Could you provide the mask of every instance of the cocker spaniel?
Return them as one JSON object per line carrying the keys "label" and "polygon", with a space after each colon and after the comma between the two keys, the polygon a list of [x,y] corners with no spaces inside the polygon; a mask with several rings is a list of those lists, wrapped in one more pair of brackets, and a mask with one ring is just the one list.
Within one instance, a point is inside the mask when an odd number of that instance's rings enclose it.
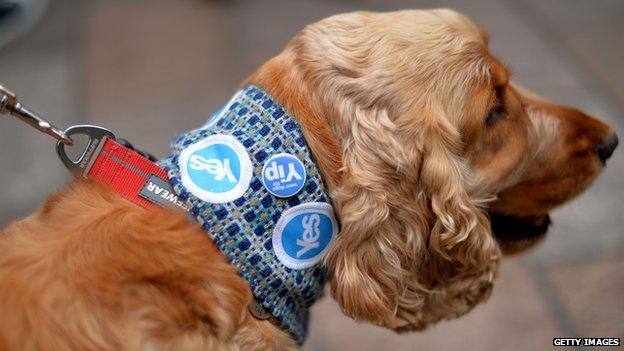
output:
{"label": "cocker spaniel", "polygon": [[[305,27],[280,53],[257,70],[244,84],[265,92],[297,121],[321,178],[341,228],[321,260],[330,280],[332,295],[349,317],[400,331],[418,330],[438,321],[462,316],[489,296],[503,253],[523,251],[541,239],[549,226],[549,211],[584,191],[600,173],[618,143],[612,127],[580,111],[549,102],[513,84],[509,70],[488,52],[488,37],[483,30],[461,14],[448,10],[412,10],[387,13],[356,12],[334,16]],[[0,350],[86,350],[173,349],[278,350],[295,349],[299,346],[284,318],[250,312],[250,306],[267,297],[257,296],[221,249],[229,244],[219,242],[230,229],[203,228],[181,211],[162,208],[149,211],[127,200],[105,186],[92,181],[76,181],[66,189],[51,196],[37,213],[9,225],[0,236]],[[196,157],[198,165],[214,175],[223,164]],[[235,179],[243,176],[224,171],[213,179]],[[323,221],[313,216],[302,219],[304,228]],[[316,248],[312,230],[305,250]],[[285,263],[284,275],[298,271]]]}

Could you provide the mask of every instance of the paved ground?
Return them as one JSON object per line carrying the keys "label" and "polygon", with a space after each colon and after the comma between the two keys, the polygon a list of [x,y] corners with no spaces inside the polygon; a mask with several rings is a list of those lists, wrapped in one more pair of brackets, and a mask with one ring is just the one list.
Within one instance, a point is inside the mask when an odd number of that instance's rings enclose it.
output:
{"label": "paved ground", "polygon": [[[0,81],[20,93],[29,104],[64,126],[78,122],[96,123],[109,127],[144,148],[163,155],[170,137],[196,126],[229,97],[236,85],[264,61],[276,53],[302,25],[331,14],[358,9],[380,10],[439,7],[441,2],[431,0],[415,1],[242,0],[232,1],[103,1],[55,0],[41,23],[19,42],[0,49]],[[624,152],[616,152],[607,171],[585,195],[553,214],[554,225],[546,242],[533,252],[504,262],[501,279],[490,301],[462,319],[440,324],[425,332],[398,336],[379,328],[358,324],[344,317],[329,297],[314,307],[310,338],[304,350],[550,350],[554,336],[601,336],[624,337],[624,196]],[[458,1],[444,1],[443,5],[463,11],[485,26],[491,34],[493,51],[512,68],[518,81],[552,99],[572,104],[606,119],[623,135],[624,63],[624,4],[619,0],[580,1],[562,0],[528,0]],[[61,187],[69,179],[54,154],[51,141],[14,121],[0,120],[0,178],[2,193],[0,204],[0,226],[35,209],[49,191]]]}

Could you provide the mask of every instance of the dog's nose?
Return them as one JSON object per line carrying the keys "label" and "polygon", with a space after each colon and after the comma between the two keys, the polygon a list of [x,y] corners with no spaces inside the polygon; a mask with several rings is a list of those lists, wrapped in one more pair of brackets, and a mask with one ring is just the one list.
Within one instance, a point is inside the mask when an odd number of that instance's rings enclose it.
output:
{"label": "dog's nose", "polygon": [[604,163],[611,157],[619,142],[617,135],[615,133],[607,139],[600,143],[595,149],[596,153],[602,162]]}

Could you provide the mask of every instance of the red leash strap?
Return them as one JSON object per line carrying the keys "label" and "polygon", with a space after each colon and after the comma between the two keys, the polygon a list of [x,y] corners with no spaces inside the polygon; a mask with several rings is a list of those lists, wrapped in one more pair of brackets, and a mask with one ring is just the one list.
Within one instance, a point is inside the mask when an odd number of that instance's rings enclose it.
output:
{"label": "red leash strap", "polygon": [[88,137],[88,141],[81,156],[76,160],[68,156],[66,147],[77,147],[76,145],[68,146],[58,141],[56,147],[57,153],[62,163],[77,177],[81,177],[109,185],[118,193],[125,198],[145,208],[151,209],[158,205],[165,207],[170,207],[188,211],[187,205],[179,199],[169,183],[166,171],[146,157],[117,141],[113,133],[102,127],[87,125],[79,125],[68,128],[65,132],[68,137],[76,135],[83,135]]}
{"label": "red leash strap", "polygon": [[102,147],[95,159],[86,173],[86,177],[92,180],[107,184],[125,198],[134,202],[139,205],[149,209],[154,208],[155,204],[140,195],[141,191],[152,175],[166,181],[168,177],[165,171],[157,165],[134,151],[122,145],[110,138],[106,138]]}

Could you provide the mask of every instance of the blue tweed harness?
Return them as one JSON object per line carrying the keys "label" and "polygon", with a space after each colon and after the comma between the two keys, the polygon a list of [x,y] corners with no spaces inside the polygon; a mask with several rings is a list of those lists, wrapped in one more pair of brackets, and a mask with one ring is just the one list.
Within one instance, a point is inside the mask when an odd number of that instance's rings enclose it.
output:
{"label": "blue tweed harness", "polygon": [[256,300],[288,330],[299,344],[304,343],[309,315],[308,309],[322,294],[327,274],[320,262],[338,233],[338,226],[319,172],[297,121],[267,93],[255,86],[249,86],[239,92],[202,127],[178,136],[173,140],[171,154],[159,163],[168,173],[171,185],[190,209],[190,214],[202,225],[206,232],[250,285]]}

